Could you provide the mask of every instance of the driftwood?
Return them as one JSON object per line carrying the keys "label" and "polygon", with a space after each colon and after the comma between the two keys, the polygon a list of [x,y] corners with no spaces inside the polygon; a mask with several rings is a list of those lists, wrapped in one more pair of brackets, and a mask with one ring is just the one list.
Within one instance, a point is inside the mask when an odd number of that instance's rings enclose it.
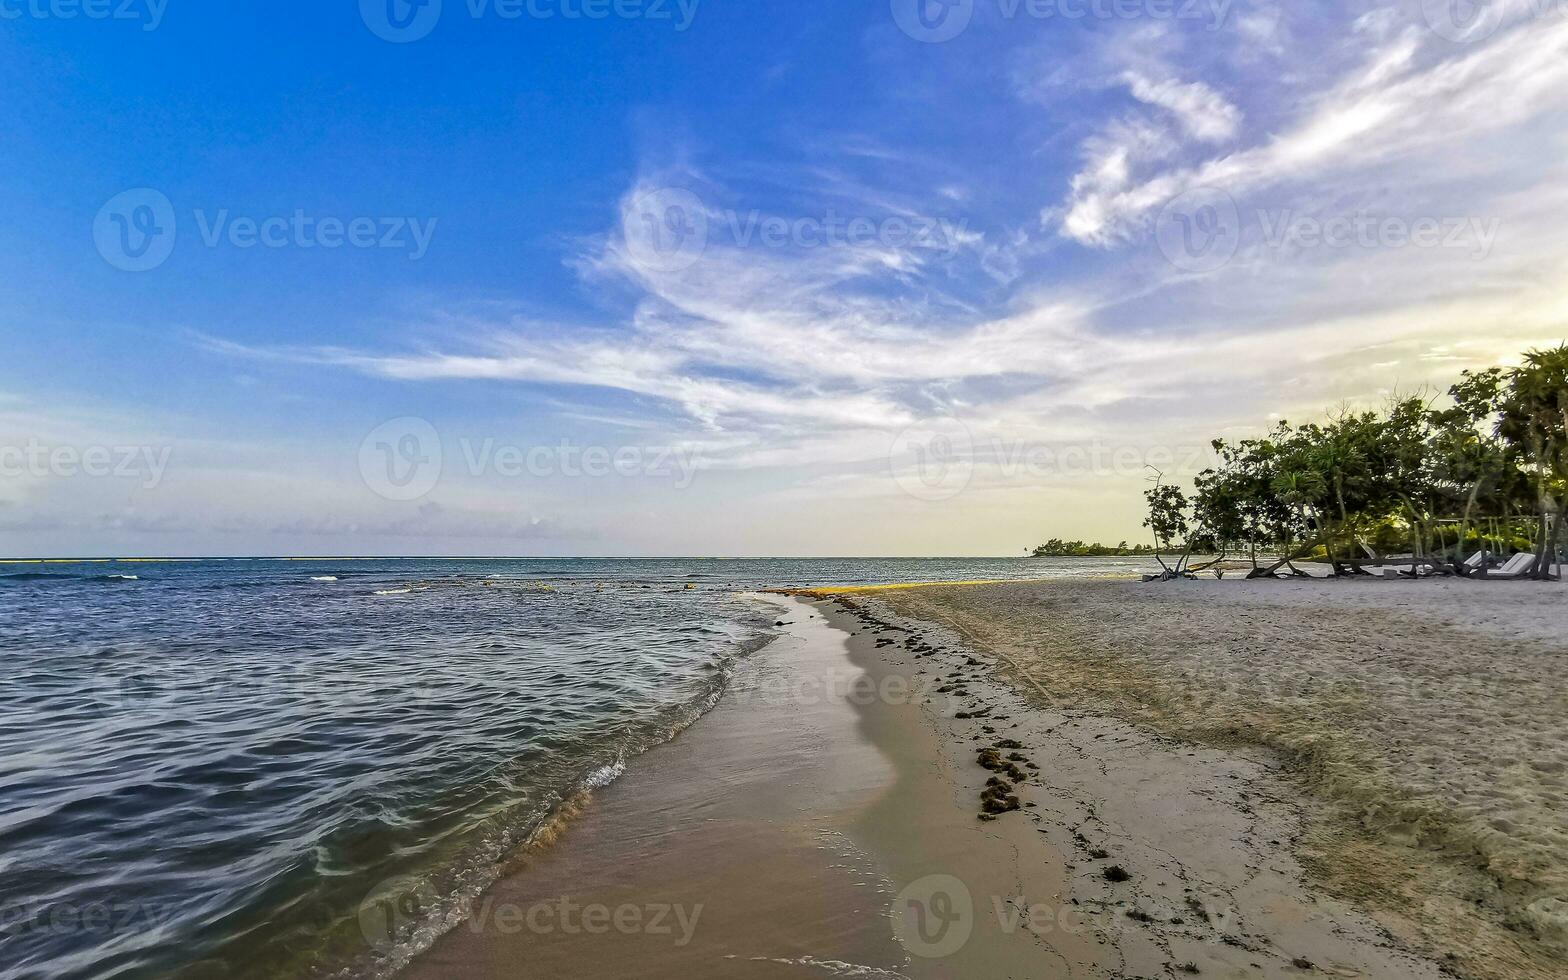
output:
{"label": "driftwood", "polygon": [[1292,577],[1311,577],[1294,566],[1293,562],[1307,556],[1319,544],[1324,540],[1325,535],[1321,530],[1318,534],[1307,540],[1274,564],[1265,569],[1255,568],[1248,574],[1247,578],[1275,578],[1282,567],[1288,567]]}

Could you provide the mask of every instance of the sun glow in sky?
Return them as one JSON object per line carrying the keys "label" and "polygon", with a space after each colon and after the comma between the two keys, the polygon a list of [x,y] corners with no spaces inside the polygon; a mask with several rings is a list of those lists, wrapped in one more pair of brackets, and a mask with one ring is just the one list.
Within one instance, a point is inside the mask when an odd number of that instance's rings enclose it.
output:
{"label": "sun glow in sky", "polygon": [[1147,467],[1189,476],[1204,464],[1209,440],[1423,388],[1567,336],[1568,1],[1278,3],[1254,0],[895,0],[807,5],[709,0],[346,0],[219,4],[158,0],[0,0],[0,202],[5,287],[0,304],[0,555],[139,554],[1014,554],[1047,537],[1137,538]]}

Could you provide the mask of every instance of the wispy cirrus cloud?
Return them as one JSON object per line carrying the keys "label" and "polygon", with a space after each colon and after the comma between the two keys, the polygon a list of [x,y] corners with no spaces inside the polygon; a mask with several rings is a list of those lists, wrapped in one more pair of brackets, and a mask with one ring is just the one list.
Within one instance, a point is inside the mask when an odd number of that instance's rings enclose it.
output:
{"label": "wispy cirrus cloud", "polygon": [[1167,110],[1174,115],[1187,135],[1204,143],[1221,143],[1231,139],[1238,133],[1242,116],[1238,108],[1203,82],[1183,83],[1173,79],[1156,81],[1136,72],[1128,72],[1123,76],[1133,97],[1141,102]]}
{"label": "wispy cirrus cloud", "polygon": [[[565,400],[595,405],[604,395],[634,399],[638,425],[701,452],[706,471],[754,475],[756,497],[819,512],[847,499],[900,500],[888,447],[904,428],[954,418],[973,436],[976,493],[948,505],[978,527],[997,506],[1042,508],[1028,493],[1051,486],[1096,520],[1122,527],[1136,504],[1137,476],[1108,477],[1099,496],[1050,478],[1021,482],[994,447],[1103,440],[1122,446],[1178,445],[1318,410],[1343,399],[1374,402],[1394,391],[1445,383],[1464,367],[1494,362],[1567,333],[1564,139],[1544,123],[1568,108],[1568,22],[1511,23],[1476,44],[1457,44],[1423,25],[1416,5],[1333,8],[1315,22],[1296,11],[1257,4],[1190,58],[1176,32],[1137,24],[1122,30],[1153,47],[1113,37],[1075,63],[1048,62],[1052,91],[1097,100],[1095,113],[1074,120],[1072,155],[1015,201],[1016,222],[972,220],[946,249],[873,237],[857,245],[761,241],[737,232],[754,186],[789,187],[754,210],[764,219],[949,215],[995,192],[956,168],[919,162],[874,138],[848,138],[837,166],[777,162],[695,166],[696,151],[652,154],[682,163],[646,167],[608,211],[605,231],[580,244],[567,263],[586,288],[625,298],[625,306],[592,327],[499,310],[457,318],[438,308],[401,328],[423,342],[399,347],[285,347],[206,340],[209,349],[232,356],[344,371],[399,384],[471,381],[576,388]],[[1486,253],[1380,245],[1338,249],[1268,241],[1254,214],[1263,210],[1271,222],[1359,214],[1489,219],[1501,230]],[[1172,199],[1198,186],[1223,188],[1249,222],[1231,261],[1199,276],[1171,266],[1149,237],[1154,216]],[[648,260],[646,198],[674,189],[691,194],[709,233],[679,262]],[[1008,91],[1023,106],[1063,113],[1074,98],[1041,99],[1026,86]]]}
{"label": "wispy cirrus cloud", "polygon": [[[1568,19],[1553,18],[1521,24],[1474,48],[1459,47],[1421,26],[1408,25],[1389,38],[1378,32],[1366,41],[1359,66],[1324,89],[1298,93],[1304,111],[1279,134],[1260,133],[1250,148],[1171,166],[1154,165],[1137,174],[1128,166],[1107,175],[1103,146],[1093,142],[1086,148],[1092,163],[1074,180],[1073,193],[1060,212],[1062,233],[1083,243],[1104,246],[1134,234],[1148,223],[1150,212],[1194,187],[1218,187],[1237,197],[1293,183],[1348,179],[1360,169],[1397,162],[1405,179],[1442,174],[1446,167],[1438,151],[1445,146],[1463,157],[1474,149],[1476,140],[1568,106]],[[1146,154],[1143,161],[1161,164],[1170,154]]]}

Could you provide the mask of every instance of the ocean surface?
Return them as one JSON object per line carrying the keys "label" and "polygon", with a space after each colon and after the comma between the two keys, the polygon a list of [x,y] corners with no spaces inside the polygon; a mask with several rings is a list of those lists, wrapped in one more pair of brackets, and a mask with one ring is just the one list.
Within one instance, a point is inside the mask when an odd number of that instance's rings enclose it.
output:
{"label": "ocean surface", "polygon": [[582,794],[610,782],[642,752],[674,736],[716,702],[737,659],[762,651],[774,632],[767,608],[747,592],[782,586],[1136,574],[1148,564],[1137,559],[571,560],[254,560],[0,565],[0,978],[385,977],[461,918],[464,905],[504,871],[509,857],[543,837]]}

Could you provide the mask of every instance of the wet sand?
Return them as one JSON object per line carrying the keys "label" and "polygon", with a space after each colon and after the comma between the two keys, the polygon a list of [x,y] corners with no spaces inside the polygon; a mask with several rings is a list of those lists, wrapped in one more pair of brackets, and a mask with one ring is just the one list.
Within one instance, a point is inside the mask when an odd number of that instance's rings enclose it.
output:
{"label": "wet sand", "polygon": [[[447,934],[400,975],[418,980],[457,977],[788,977],[815,972],[803,964],[840,962],[871,970],[896,970],[903,958],[879,913],[888,885],[842,831],[850,816],[892,782],[894,773],[885,758],[857,732],[856,711],[832,692],[852,678],[825,622],[794,602],[776,601],[789,632],[740,665],[725,696],[697,725],[633,762],[626,774],[596,795],[551,845],[521,862],[482,898],[478,908],[516,909],[506,924],[493,913],[475,916]],[[558,910],[562,903],[607,908],[609,925],[594,932],[567,924]],[[657,928],[651,924],[655,908],[671,909]]]}
{"label": "wet sand", "polygon": [[[965,977],[1102,976],[1103,948],[1070,909],[1061,909],[1067,866],[1048,841],[1022,820],[980,824],[975,802],[989,773],[964,759],[969,747],[946,745],[930,721],[926,699],[900,667],[885,660],[865,627],[835,615],[857,638],[828,624],[834,605],[778,598],[785,635],[744,663],[718,706],[683,735],[637,760],[623,777],[597,794],[549,846],[520,864],[482,898],[473,914],[400,974],[420,980],[455,977]],[[695,928],[655,934],[637,925],[594,932],[560,929],[562,899],[572,908],[602,906],[608,919],[662,906],[682,911]]]}
{"label": "wet sand", "polygon": [[[637,760],[625,776],[596,795],[550,846],[519,862],[460,925],[404,971],[409,977],[855,977],[962,978],[1330,975],[1437,978],[1437,966],[1410,955],[1363,914],[1309,890],[1291,852],[1303,819],[1267,759],[1167,742],[1119,722],[1033,708],[985,663],[927,624],[841,607],[836,600],[778,599],[784,635],[742,665],[721,704],[679,738]],[[986,781],[1006,779],[1019,809],[981,819]],[[981,767],[980,750],[996,746],[1020,780]]]}

